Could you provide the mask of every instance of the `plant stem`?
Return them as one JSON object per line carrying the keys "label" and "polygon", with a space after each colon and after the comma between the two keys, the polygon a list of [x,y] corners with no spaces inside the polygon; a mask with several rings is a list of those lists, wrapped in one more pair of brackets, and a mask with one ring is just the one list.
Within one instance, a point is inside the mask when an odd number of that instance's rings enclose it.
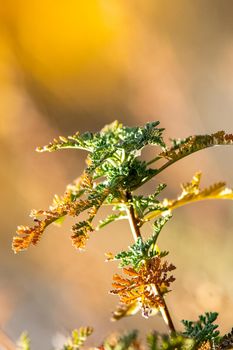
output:
{"label": "plant stem", "polygon": [[130,192],[127,191],[126,194],[127,201],[129,204],[129,208],[127,208],[129,222],[131,230],[132,233],[135,241],[137,241],[137,239],[141,237],[140,228],[139,228],[137,220],[135,216],[134,211],[132,204],[130,204],[131,199],[132,201],[132,196]]}
{"label": "plant stem", "polygon": [[[131,202],[132,200],[132,195],[128,190],[126,193],[127,202],[129,203],[128,214],[130,226],[135,242],[140,237],[142,237],[140,231],[140,229],[138,225],[137,219],[135,216],[134,210]],[[176,332],[170,313],[167,306],[164,298],[160,291],[159,287],[155,285],[154,284],[153,288],[156,295],[159,295],[163,303],[163,306],[160,306],[159,309],[164,321],[168,327],[171,333]]]}

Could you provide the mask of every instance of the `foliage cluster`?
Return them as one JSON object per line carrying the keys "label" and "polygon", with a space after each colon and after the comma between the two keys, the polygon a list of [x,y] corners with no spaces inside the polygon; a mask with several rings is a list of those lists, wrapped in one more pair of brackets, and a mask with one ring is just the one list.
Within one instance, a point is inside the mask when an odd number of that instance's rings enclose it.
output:
{"label": "foliage cluster", "polygon": [[[160,312],[172,335],[158,335],[155,331],[148,336],[148,348],[152,350],[163,349],[207,349],[216,348],[227,349],[228,344],[232,344],[232,334],[221,338],[214,323],[217,313],[207,313],[199,318],[198,322],[182,321],[186,331],[182,333],[176,332],[170,313],[166,304],[165,299],[175,278],[172,273],[175,269],[174,265],[166,260],[167,251],[160,251],[158,244],[158,238],[165,224],[170,220],[173,210],[184,205],[197,201],[215,199],[233,199],[233,191],[223,182],[216,183],[204,189],[200,188],[201,172],[196,173],[190,182],[182,185],[182,193],[175,199],[159,199],[166,185],[158,184],[153,193],[147,196],[135,193],[141,186],[176,162],[196,152],[212,146],[233,145],[233,135],[222,131],[209,135],[191,136],[182,140],[172,140],[170,145],[166,145],[163,138],[164,129],[158,127],[160,122],[151,122],[141,127],[126,127],[116,121],[104,127],[100,132],[94,133],[87,132],[83,134],[76,133],[72,136],[56,138],[46,146],[38,148],[39,152],[50,152],[70,148],[83,150],[87,152],[86,167],[80,177],[67,187],[63,197],[55,196],[52,205],[46,210],[32,210],[31,215],[35,223],[33,227],[19,226],[12,245],[15,253],[25,250],[31,245],[36,245],[42,236],[47,226],[53,223],[61,223],[66,216],[79,217],[82,212],[87,217],[73,225],[71,239],[75,248],[84,250],[92,232],[118,220],[128,220],[135,243],[126,250],[118,253],[107,253],[107,260],[118,261],[124,275],[118,274],[113,275],[112,293],[119,296],[120,302],[112,316],[112,320],[118,320],[123,317],[132,315],[141,310],[143,316],[148,317]],[[135,349],[141,349],[136,332],[132,332],[127,335],[115,340],[112,345],[107,340],[99,349],[112,350]],[[90,328],[83,328],[74,332],[63,350],[70,350],[79,349],[85,339],[91,332]],[[95,218],[98,211],[102,206],[112,206],[113,213],[97,222]],[[146,222],[152,221],[153,232],[147,240],[141,235],[141,228]],[[153,146],[155,155],[150,161],[143,160],[142,151],[147,146]],[[29,350],[30,346],[26,337],[22,349]]]}
{"label": "foliage cluster", "polygon": [[[223,337],[219,336],[218,325],[213,323],[216,321],[218,314],[209,312],[199,316],[199,320],[195,322],[183,320],[184,330],[183,332],[177,332],[169,334],[160,334],[155,331],[152,332],[147,335],[147,345],[146,350],[209,350],[213,349],[218,350],[223,350],[232,349],[233,339],[233,331]],[[91,350],[145,350],[145,348],[138,336],[138,331],[134,330],[120,336],[112,335],[105,340],[100,346],[87,349]],[[73,331],[71,336],[61,348],[53,350],[81,350],[88,337],[92,334],[93,329],[89,327],[82,327]],[[19,348],[16,350],[31,350],[30,340],[26,333],[23,333],[19,342]]]}

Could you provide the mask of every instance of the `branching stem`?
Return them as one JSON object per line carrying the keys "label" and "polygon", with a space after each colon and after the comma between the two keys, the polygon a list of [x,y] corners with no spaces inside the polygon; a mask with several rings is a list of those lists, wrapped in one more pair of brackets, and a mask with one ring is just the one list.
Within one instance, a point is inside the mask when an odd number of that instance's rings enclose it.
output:
{"label": "branching stem", "polygon": [[[129,205],[128,210],[127,208],[129,220],[131,230],[135,241],[140,237],[141,237],[140,229],[138,225],[137,219],[135,216],[134,210],[131,201],[132,203],[132,195],[131,193],[127,191],[126,194],[126,198]],[[171,316],[164,298],[161,293],[158,287],[159,286],[154,285],[154,290],[155,294],[160,296],[160,297],[163,302],[163,306],[160,306],[159,310],[162,316],[164,321],[168,327],[171,333],[176,332]]]}

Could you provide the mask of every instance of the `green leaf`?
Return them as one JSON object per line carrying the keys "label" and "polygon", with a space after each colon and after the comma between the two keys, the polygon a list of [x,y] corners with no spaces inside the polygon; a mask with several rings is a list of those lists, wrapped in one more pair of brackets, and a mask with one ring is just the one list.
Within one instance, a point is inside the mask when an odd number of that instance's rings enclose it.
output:
{"label": "green leaf", "polygon": [[144,242],[140,236],[137,240],[133,245],[129,247],[128,251],[123,251],[117,254],[114,259],[116,260],[120,260],[119,266],[122,267],[131,265],[134,269],[139,269],[141,265],[147,260],[152,258],[156,256],[160,256],[162,257],[166,256],[169,252],[159,252],[158,248],[156,244],[159,234],[166,222],[170,219],[171,215],[167,215],[156,220],[153,226],[154,233],[148,240]]}
{"label": "green leaf", "polygon": [[152,236],[153,238],[153,242],[151,243],[156,243],[160,233],[165,224],[170,220],[172,216],[171,213],[168,212],[168,213],[160,218],[159,218],[153,223],[153,227],[154,235]]}
{"label": "green leaf", "polygon": [[128,217],[128,216],[124,214],[126,213],[121,212],[117,214],[111,214],[104,219],[105,220],[100,220],[99,224],[96,229],[100,229],[113,222],[124,219],[127,219]]}
{"label": "green leaf", "polygon": [[[62,137],[37,150],[42,152],[70,148],[82,149],[88,151],[87,166],[80,179],[67,187],[64,196],[55,198],[48,210],[33,211],[33,218],[35,222],[34,227],[18,226],[17,235],[13,239],[12,248],[16,253],[38,243],[46,228],[53,223],[61,223],[66,216],[78,217],[82,212],[87,212],[87,218],[83,218],[87,224],[80,229],[79,224],[73,226],[73,232],[72,239],[74,246],[83,248],[89,233],[92,229],[92,222],[98,210],[102,205],[109,204],[115,205],[119,203],[123,206],[129,205],[133,206],[138,226],[142,226],[145,222],[159,216],[168,210],[172,210],[180,206],[197,200],[215,198],[233,199],[233,191],[225,187],[224,183],[219,183],[206,190],[198,190],[194,185],[194,191],[186,193],[186,186],[182,197],[172,201],[159,201],[157,197],[166,185],[159,185],[154,194],[147,196],[134,196],[132,192],[140,187],[171,164],[189,154],[208,147],[219,145],[233,144],[233,135],[220,132],[210,135],[201,135],[189,137],[184,140],[174,140],[171,148],[167,148],[163,139],[163,129],[158,127],[159,121],[150,122],[142,126],[130,127],[124,126],[116,121],[96,133],[86,132],[82,134],[76,133],[72,136]],[[141,157],[141,152],[147,145],[158,146],[157,154],[153,162],[163,158],[169,160],[158,169],[148,168],[152,161],[146,162]],[[100,227],[124,217],[122,214],[115,213],[101,222]],[[126,193],[131,193],[132,201],[127,200]]]}
{"label": "green leaf", "polygon": [[182,322],[185,328],[185,331],[183,332],[184,336],[191,337],[189,338],[195,339],[196,342],[199,343],[206,341],[218,341],[219,331],[217,330],[218,326],[218,325],[214,323],[218,317],[218,313],[214,312],[207,312],[203,315],[200,315],[198,321],[194,322],[195,321],[182,320]]}
{"label": "green leaf", "polygon": [[141,196],[143,195],[137,196],[133,195],[132,201],[136,216],[140,219],[143,219],[145,215],[147,215],[152,211],[159,210],[163,210],[162,203],[158,200],[158,196],[163,190],[166,186],[165,184],[159,184],[153,194],[148,196]]}

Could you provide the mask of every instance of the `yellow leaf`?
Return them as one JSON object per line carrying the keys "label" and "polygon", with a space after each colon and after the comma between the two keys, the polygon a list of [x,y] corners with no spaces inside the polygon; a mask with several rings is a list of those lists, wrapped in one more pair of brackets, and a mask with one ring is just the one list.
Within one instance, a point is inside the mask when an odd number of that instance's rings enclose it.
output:
{"label": "yellow leaf", "polygon": [[219,182],[212,185],[204,189],[200,188],[201,173],[199,172],[194,175],[191,182],[181,185],[182,191],[178,198],[173,200],[165,199],[162,201],[162,205],[160,210],[156,210],[149,213],[144,217],[143,221],[145,222],[155,218],[165,212],[164,210],[172,211],[177,208],[191,203],[204,200],[215,199],[233,199],[233,190],[226,187],[226,182]]}

